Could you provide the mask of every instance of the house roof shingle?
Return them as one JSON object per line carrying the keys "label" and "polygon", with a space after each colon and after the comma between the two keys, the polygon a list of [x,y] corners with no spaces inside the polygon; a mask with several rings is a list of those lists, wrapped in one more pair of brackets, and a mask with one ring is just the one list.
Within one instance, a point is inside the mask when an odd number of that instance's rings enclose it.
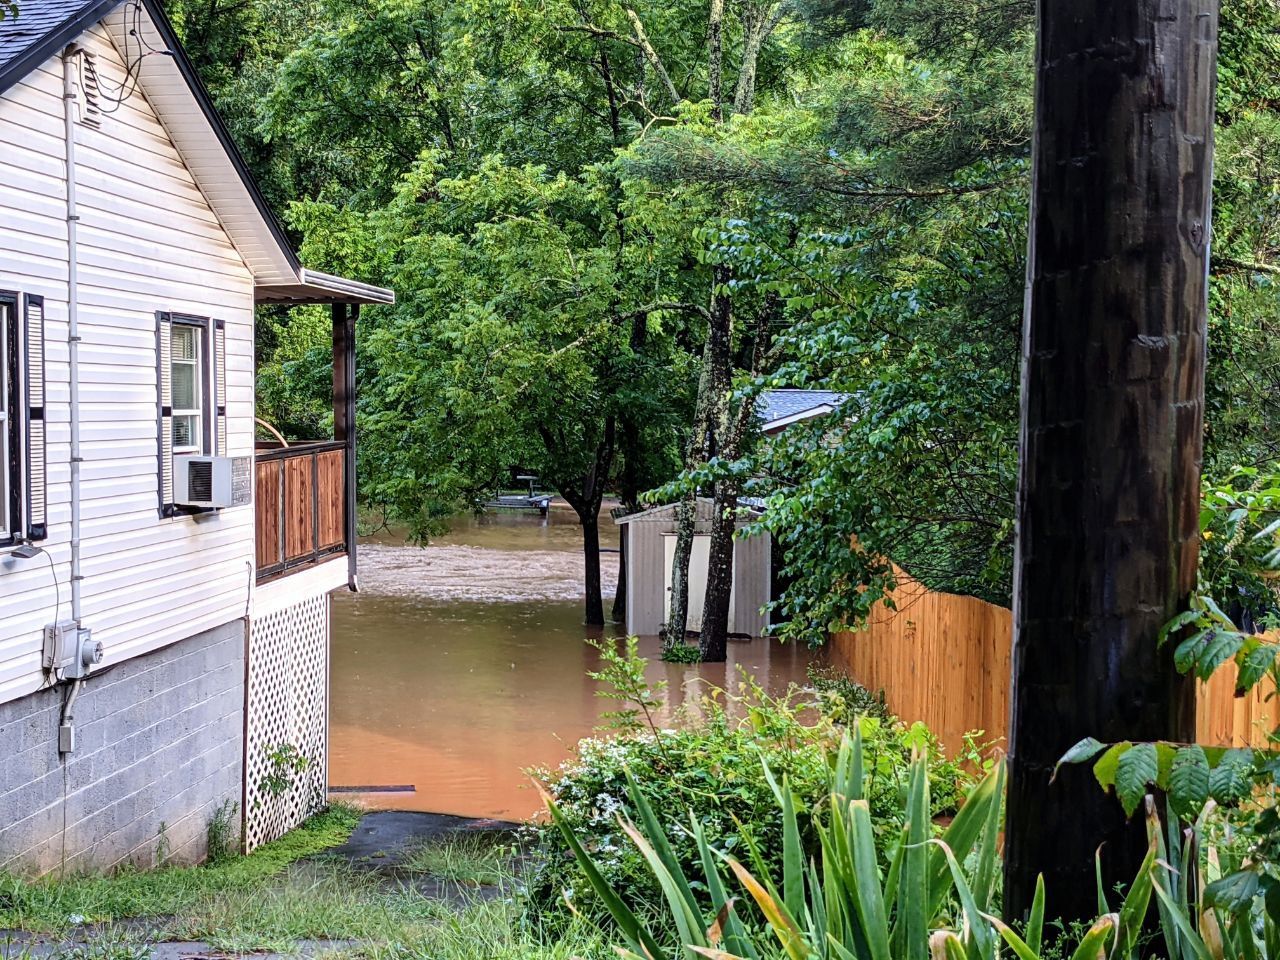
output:
{"label": "house roof shingle", "polygon": [[17,17],[9,16],[0,21],[0,93],[8,88],[69,42],[89,24],[104,17],[124,0],[20,0]]}

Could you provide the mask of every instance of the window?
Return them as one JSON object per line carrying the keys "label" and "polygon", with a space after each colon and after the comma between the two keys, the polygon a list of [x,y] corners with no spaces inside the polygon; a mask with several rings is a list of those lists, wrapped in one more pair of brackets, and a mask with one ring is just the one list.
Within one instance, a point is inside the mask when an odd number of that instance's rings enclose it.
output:
{"label": "window", "polygon": [[202,329],[191,325],[175,322],[171,328],[170,372],[172,395],[172,450],[174,454],[204,453],[204,404],[206,389],[203,364]]}
{"label": "window", "polygon": [[194,455],[226,455],[226,329],[223,321],[164,312],[157,312],[158,462],[159,507],[161,516],[170,517],[194,510],[175,504],[173,484],[175,457]]}

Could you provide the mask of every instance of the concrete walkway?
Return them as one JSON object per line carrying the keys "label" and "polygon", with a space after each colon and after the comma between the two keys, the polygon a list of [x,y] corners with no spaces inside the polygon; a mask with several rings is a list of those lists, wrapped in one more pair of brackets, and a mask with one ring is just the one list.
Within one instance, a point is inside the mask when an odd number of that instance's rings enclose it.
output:
{"label": "concrete walkway", "polygon": [[405,811],[381,811],[365,814],[346,843],[328,851],[323,855],[342,857],[350,861],[353,866],[373,869],[383,872],[398,866],[410,851],[425,844],[463,835],[497,836],[514,833],[519,825],[511,822],[486,819],[472,819],[446,815]]}

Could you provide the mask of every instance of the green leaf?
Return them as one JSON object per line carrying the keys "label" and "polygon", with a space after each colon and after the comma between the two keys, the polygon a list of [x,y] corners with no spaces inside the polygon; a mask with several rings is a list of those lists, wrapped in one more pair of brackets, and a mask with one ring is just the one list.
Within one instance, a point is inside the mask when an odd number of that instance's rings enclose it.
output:
{"label": "green leaf", "polygon": [[1152,836],[1147,854],[1123,902],[1119,912],[1119,925],[1117,933],[1118,957],[1125,958],[1135,956],[1142,930],[1147,917],[1152,891],[1154,865],[1157,854],[1156,836]]}
{"label": "green leaf", "polygon": [[1260,878],[1253,870],[1242,870],[1224,877],[1210,884],[1205,888],[1204,897],[1206,903],[1232,914],[1237,915],[1249,910],[1260,891]]}
{"label": "green leaf", "polygon": [[1199,631],[1178,645],[1175,652],[1175,665],[1179,671],[1184,673],[1194,670],[1199,679],[1208,680],[1221,664],[1236,654],[1245,639],[1239,632],[1210,627]]}
{"label": "green leaf", "polygon": [[1171,932],[1176,932],[1179,938],[1190,949],[1182,955],[1193,957],[1197,960],[1214,960],[1203,940],[1192,927],[1185,904],[1179,904],[1157,881],[1153,883],[1153,889],[1162,907],[1161,914],[1166,930],[1166,939]]}
{"label": "green leaf", "polygon": [[1116,791],[1127,816],[1131,816],[1136,811],[1147,791],[1149,785],[1155,783],[1158,775],[1158,759],[1155,745],[1151,743],[1139,743],[1121,755],[1118,759],[1116,771]]}
{"label": "green leaf", "polygon": [[1085,762],[1091,759],[1106,748],[1105,744],[1092,737],[1086,737],[1075,744],[1060,758],[1054,768],[1053,776],[1056,777],[1059,768],[1064,764]]}
{"label": "green leaf", "polygon": [[1038,946],[1033,948],[1031,944],[1025,941],[1011,928],[994,915],[987,915],[985,918],[1001,935],[1012,949],[1018,960],[1040,960]]}
{"label": "green leaf", "polygon": [[[995,839],[984,832],[992,806],[999,807],[1003,802],[1004,793],[1005,767],[1003,762],[997,765],[970,794],[941,838],[958,858],[966,859],[980,836],[984,845],[994,843]],[[934,849],[931,854],[929,877],[929,900],[927,911],[931,917],[936,914],[949,892],[949,886],[946,882],[950,869],[943,850]]]}
{"label": "green leaf", "polygon": [[1115,928],[1115,921],[1109,914],[1097,920],[1072,954],[1071,960],[1093,960],[1102,955],[1105,944],[1112,934]]}
{"label": "green leaf", "polygon": [[926,907],[927,895],[929,850],[926,846],[932,830],[928,794],[928,775],[923,754],[916,752],[911,761],[906,809],[907,831],[897,904],[897,920],[892,929],[895,959],[924,960],[928,957],[928,926],[930,918]]}
{"label": "green leaf", "polygon": [[1264,643],[1246,654],[1239,662],[1236,693],[1238,697],[1254,688],[1271,667],[1280,651],[1280,645]]}
{"label": "green leaf", "polygon": [[1158,645],[1163,645],[1168,639],[1170,635],[1176,633],[1184,627],[1200,618],[1201,611],[1192,609],[1181,612],[1164,625],[1158,633]]}
{"label": "green leaf", "polygon": [[1037,876],[1036,886],[1029,918],[1026,927],[1026,943],[1034,953],[1039,954],[1042,940],[1045,912],[1045,887],[1043,873]]}
{"label": "green leaf", "polygon": [[865,799],[850,802],[853,875],[856,883],[855,909],[866,935],[871,960],[891,960],[888,919],[880,881],[869,804]]}
{"label": "green leaf", "polygon": [[1232,749],[1224,752],[1221,758],[1210,774],[1210,792],[1214,799],[1224,805],[1234,805],[1245,799],[1251,794],[1253,786],[1254,758],[1253,751],[1246,749]]}
{"label": "green leaf", "polygon": [[937,845],[942,850],[951,872],[956,894],[960,902],[963,915],[976,948],[976,956],[985,957],[990,955],[992,945],[990,927],[983,922],[984,914],[979,908],[958,861],[953,853],[942,840],[934,839],[929,842]]}
{"label": "green leaf", "polygon": [[1098,759],[1094,766],[1094,774],[1100,786],[1105,790],[1109,789],[1115,785],[1118,761],[1132,746],[1131,741],[1124,741],[1113,745]]}
{"label": "green leaf", "polygon": [[1197,744],[1179,749],[1174,758],[1169,780],[1169,802],[1175,814],[1182,820],[1188,822],[1193,821],[1209,797],[1210,781],[1210,768],[1203,748]]}
{"label": "green leaf", "polygon": [[631,911],[600,873],[558,805],[548,796],[544,794],[543,799],[556,824],[583,872],[624,936],[635,950],[657,960],[665,960],[666,955],[648,929]]}

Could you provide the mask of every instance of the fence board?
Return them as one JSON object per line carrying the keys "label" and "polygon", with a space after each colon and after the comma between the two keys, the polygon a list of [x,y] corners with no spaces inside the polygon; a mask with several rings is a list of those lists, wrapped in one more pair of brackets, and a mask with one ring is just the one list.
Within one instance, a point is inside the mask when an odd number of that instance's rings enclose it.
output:
{"label": "fence board", "polygon": [[314,551],[315,511],[313,459],[309,456],[284,460],[284,485],[283,512],[285,528],[285,560],[292,560]]}
{"label": "fence board", "polygon": [[280,542],[281,534],[281,465],[279,461],[256,463],[256,488],[255,497],[256,519],[256,560],[258,568],[266,567],[282,562]]}
{"label": "fence board", "polygon": [[345,519],[344,474],[345,455],[342,450],[318,453],[317,457],[318,495],[318,547],[322,550],[344,544],[345,535]]}
{"label": "fence board", "polygon": [[[900,583],[894,595],[897,611],[878,605],[864,631],[835,633],[830,640],[830,661],[872,691],[884,691],[890,709],[905,721],[923,720],[951,753],[961,748],[966,732],[982,731],[982,739],[1004,747],[1008,726],[1012,639],[1012,611],[977,599],[927,590],[900,572]],[[1224,746],[1262,745],[1269,730],[1276,725],[1277,701],[1266,702],[1263,687],[1244,698],[1234,697],[1235,669],[1226,667],[1200,688],[1198,703],[1198,740]]]}

